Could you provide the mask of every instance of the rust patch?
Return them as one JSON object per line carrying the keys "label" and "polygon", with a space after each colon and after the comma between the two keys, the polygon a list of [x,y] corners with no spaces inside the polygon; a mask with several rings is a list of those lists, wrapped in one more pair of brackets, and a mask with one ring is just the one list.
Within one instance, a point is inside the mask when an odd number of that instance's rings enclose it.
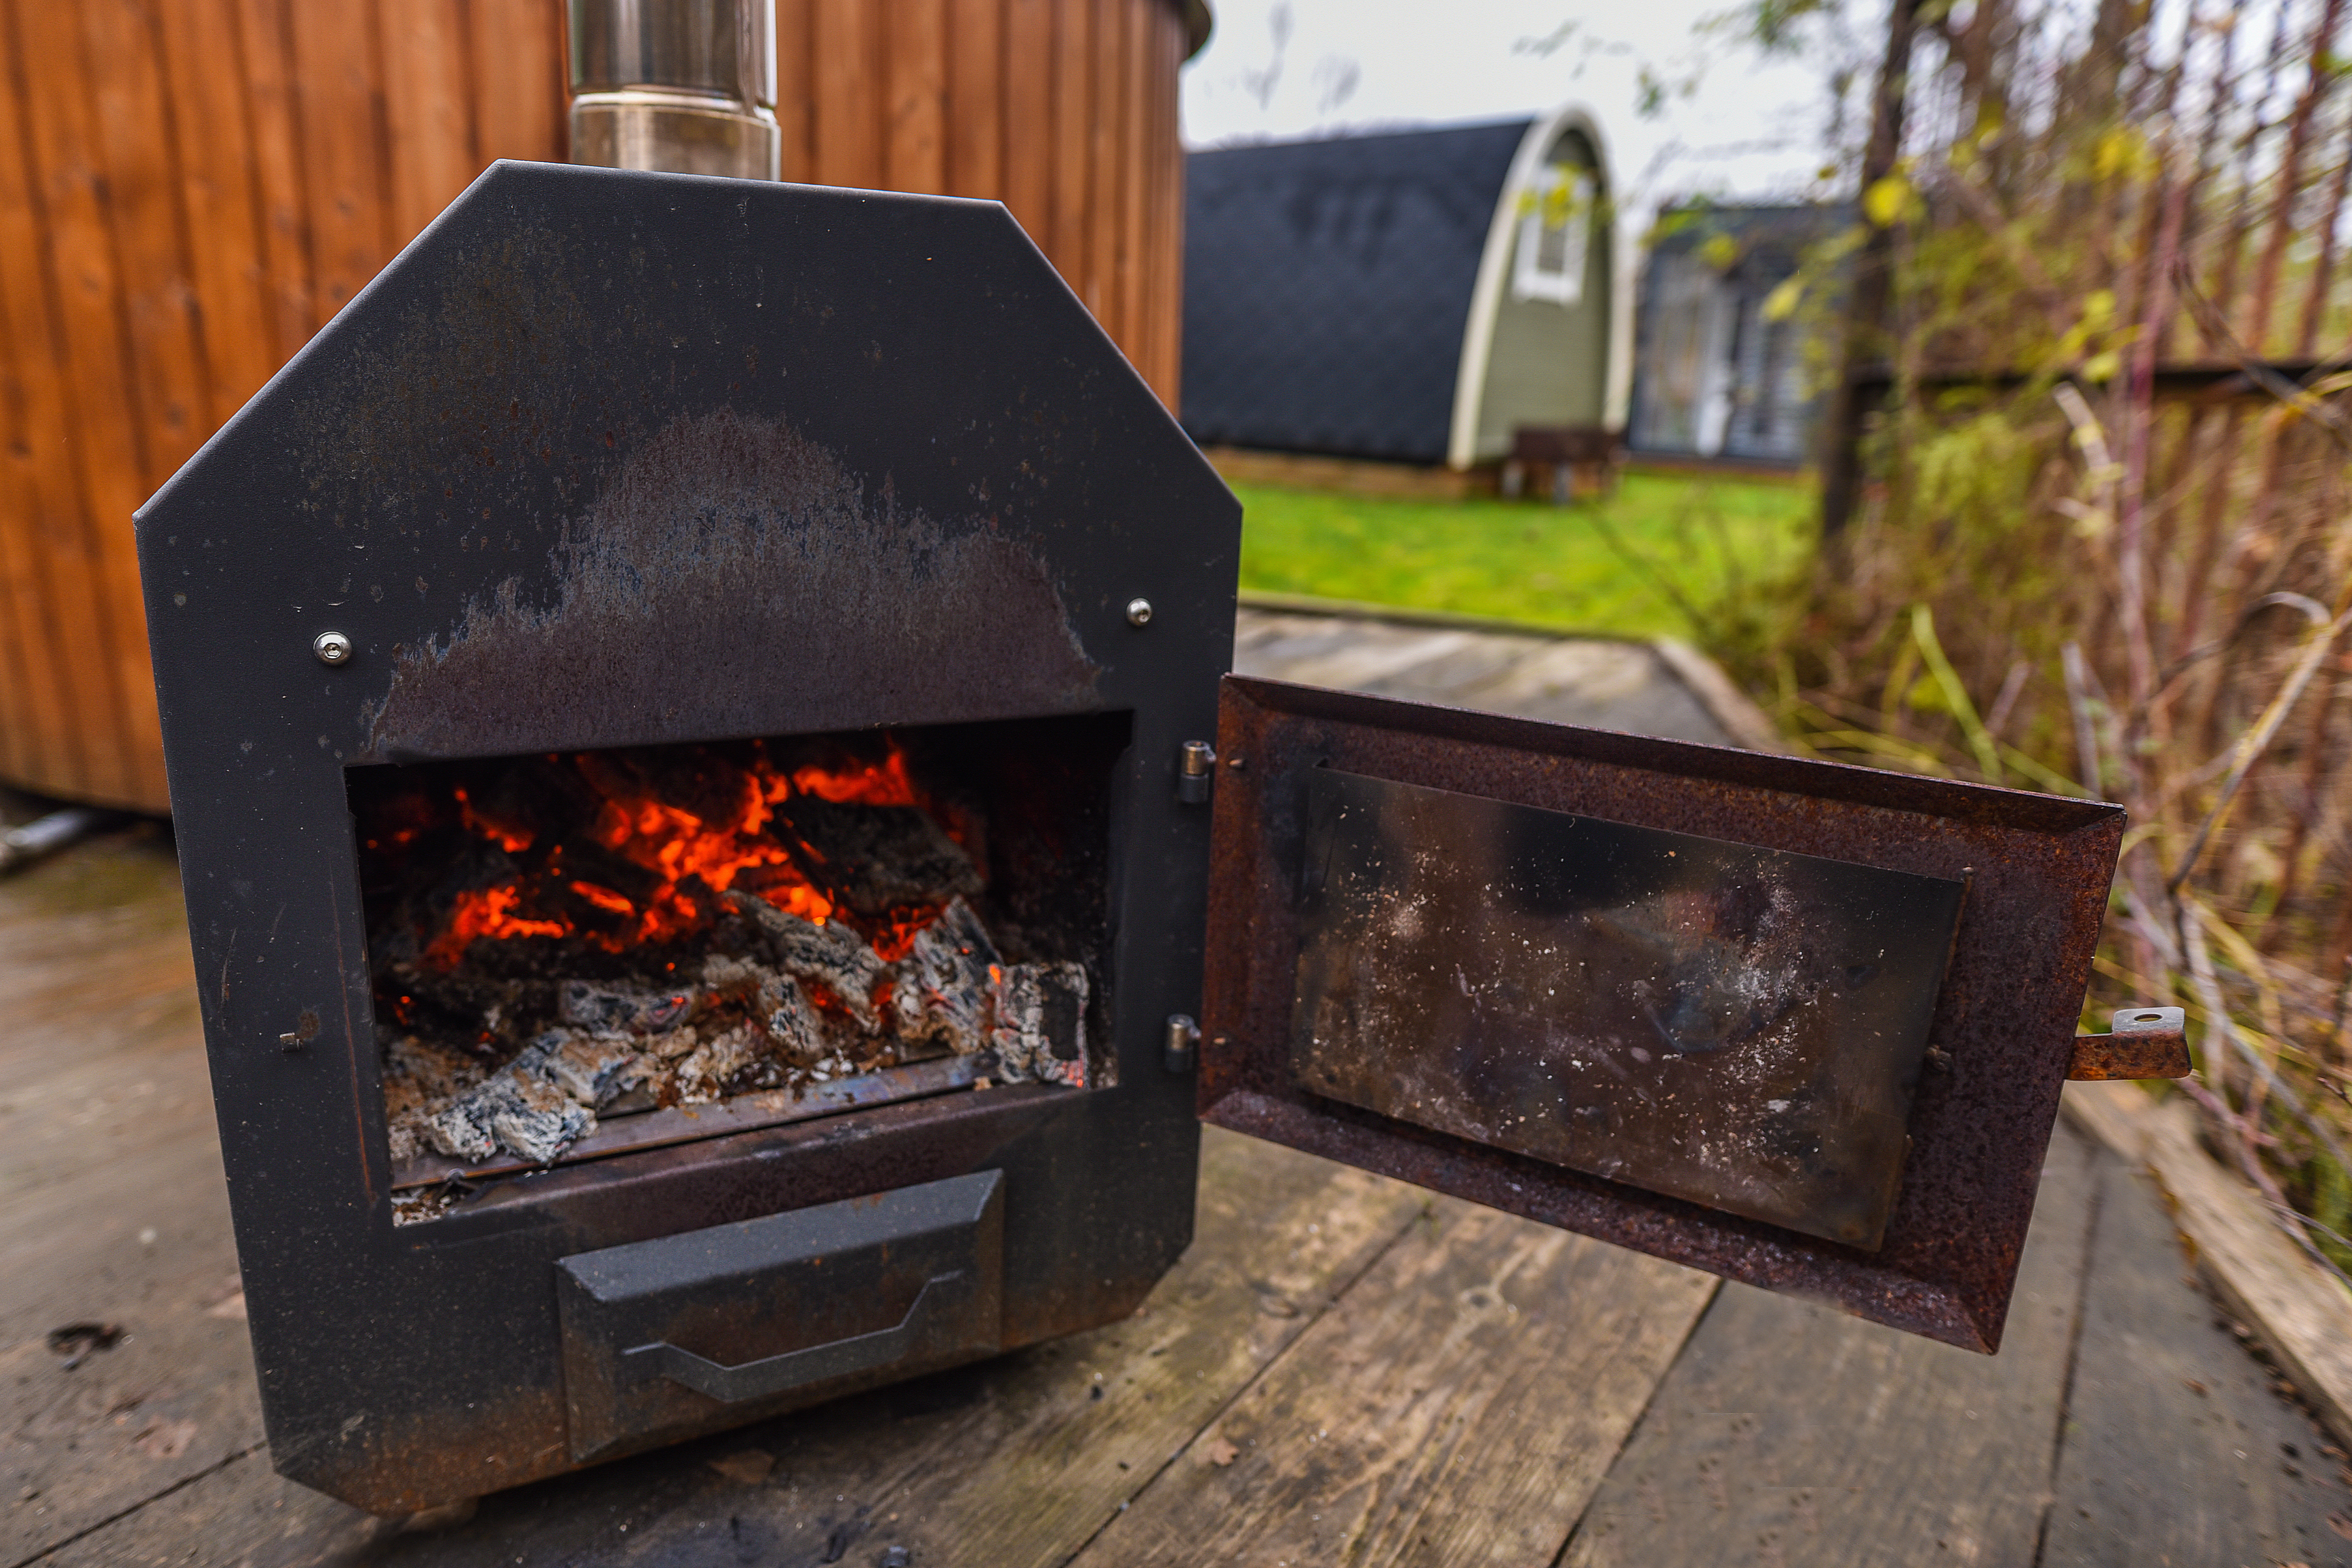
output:
{"label": "rust patch", "polygon": [[581,517],[567,522],[552,553],[553,591],[535,604],[520,577],[470,602],[451,636],[398,653],[389,692],[363,710],[368,761],[467,757],[538,749],[1083,711],[1095,706],[1098,669],[1082,649],[1045,563],[1030,547],[978,522],[947,525],[863,488],[835,457],[779,422],[723,412],[679,418],[641,446]]}

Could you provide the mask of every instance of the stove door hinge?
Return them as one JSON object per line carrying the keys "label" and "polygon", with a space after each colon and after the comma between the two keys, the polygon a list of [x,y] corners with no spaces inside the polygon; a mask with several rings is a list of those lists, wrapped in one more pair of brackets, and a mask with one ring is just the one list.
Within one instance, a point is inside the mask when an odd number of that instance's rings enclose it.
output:
{"label": "stove door hinge", "polygon": [[1216,758],[1213,747],[1205,740],[1187,740],[1180,746],[1177,773],[1177,795],[1179,801],[1187,804],[1204,804],[1210,800]]}
{"label": "stove door hinge", "polygon": [[1196,1021],[1189,1015],[1174,1014],[1167,1019],[1163,1055],[1163,1064],[1169,1072],[1178,1074],[1190,1073],[1195,1067],[1202,1031]]}

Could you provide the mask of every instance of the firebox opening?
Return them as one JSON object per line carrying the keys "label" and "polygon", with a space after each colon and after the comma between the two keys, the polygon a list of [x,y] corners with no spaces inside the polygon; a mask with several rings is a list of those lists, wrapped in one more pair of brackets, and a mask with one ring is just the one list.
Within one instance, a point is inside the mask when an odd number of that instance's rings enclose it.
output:
{"label": "firebox opening", "polygon": [[1110,775],[1129,737],[1129,716],[1116,714],[355,768],[349,775],[398,1221],[433,1218],[458,1206],[481,1183],[543,1167],[907,1100],[1025,1082],[1080,1090],[1112,1082],[1107,986]]}

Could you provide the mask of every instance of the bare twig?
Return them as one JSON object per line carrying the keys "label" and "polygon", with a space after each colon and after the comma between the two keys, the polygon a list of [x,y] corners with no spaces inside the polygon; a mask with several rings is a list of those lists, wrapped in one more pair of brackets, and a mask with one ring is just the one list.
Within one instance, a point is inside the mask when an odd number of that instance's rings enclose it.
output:
{"label": "bare twig", "polygon": [[2144,726],[2155,685],[2154,658],[2147,623],[2146,498],[2149,438],[2154,419],[2154,379],[2158,328],[2172,311],[2169,286],[2178,260],[2192,178],[2178,172],[2169,179],[2154,263],[2149,271],[2145,317],[2131,354],[2131,371],[2125,402],[2126,430],[2124,465],[2118,510],[2118,611],[2126,642],[2133,730]]}
{"label": "bare twig", "polygon": [[[2265,750],[2340,635],[2352,621],[2352,609],[2342,609],[2326,625],[2311,633],[2287,679],[2254,726],[2241,737],[2216,801],[2200,825],[2168,883],[2168,891],[2178,891],[2196,865],[2212,834],[2225,816],[2251,768]],[[2352,583],[2347,583],[2344,598],[2352,601]]]}
{"label": "bare twig", "polygon": [[2347,1175],[2352,1175],[2352,1161],[2329,1130],[2305,1105],[2264,1055],[2245,1040],[2221,998],[2204,931],[2212,916],[2193,900],[2184,906],[2183,925],[2192,981],[2211,1019],[2211,1027],[2251,1066],[2258,1081],[2305,1125],[2323,1151]]}
{"label": "bare twig", "polygon": [[2241,614],[2229,633],[2181,654],[2160,674],[2156,696],[2159,701],[2168,688],[2196,664],[2229,650],[2265,609],[2289,607],[2303,611],[2311,625],[2326,624],[2329,618],[2328,609],[2308,596],[2288,591],[2266,594]]}
{"label": "bare twig", "polygon": [[2253,385],[2320,426],[2348,454],[2352,454],[2352,430],[2338,412],[2257,358],[2235,334],[2223,312],[2199,290],[2192,273],[2184,263],[2176,269],[2176,285],[2202,329],[2219,344]]}
{"label": "bare twig", "polygon": [[2103,798],[2100,753],[2084,678],[2084,661],[2079,643],[2070,641],[2062,647],[2062,668],[2074,724],[2079,769],[2086,790],[2095,798]]}
{"label": "bare twig", "polygon": [[2013,660],[1984,720],[1986,731],[1998,739],[2032,673],[2032,664],[2024,658]]}

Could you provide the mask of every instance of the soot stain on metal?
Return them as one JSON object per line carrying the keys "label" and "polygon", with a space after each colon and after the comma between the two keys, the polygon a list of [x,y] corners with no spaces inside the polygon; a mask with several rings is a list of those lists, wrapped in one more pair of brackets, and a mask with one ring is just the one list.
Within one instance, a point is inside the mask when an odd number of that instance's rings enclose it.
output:
{"label": "soot stain on metal", "polygon": [[370,760],[483,755],[510,744],[515,694],[577,726],[562,745],[614,745],[678,734],[730,735],[774,727],[779,688],[789,689],[793,727],[814,730],[872,723],[1077,711],[1094,706],[1098,669],[1079,643],[1045,562],[1025,544],[973,523],[951,528],[885,497],[871,497],[835,458],[779,421],[724,412],[680,417],[639,447],[580,517],[567,520],[551,554],[557,593],[544,607],[527,602],[518,577],[471,601],[449,636],[400,652],[387,694],[362,710]]}

